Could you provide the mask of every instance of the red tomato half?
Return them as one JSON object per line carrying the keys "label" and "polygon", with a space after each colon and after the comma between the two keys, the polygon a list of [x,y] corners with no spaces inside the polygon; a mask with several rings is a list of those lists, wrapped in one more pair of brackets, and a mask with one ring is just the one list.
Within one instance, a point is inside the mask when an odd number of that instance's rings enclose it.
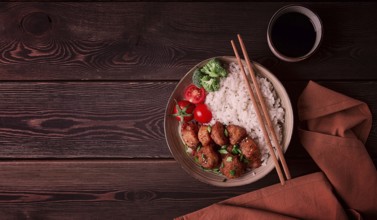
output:
{"label": "red tomato half", "polygon": [[202,103],[204,102],[206,95],[205,90],[203,87],[201,88],[196,87],[195,85],[191,84],[185,89],[184,94],[185,100],[187,100],[190,102],[195,104]]}
{"label": "red tomato half", "polygon": [[202,123],[206,123],[210,122],[212,118],[212,114],[210,110],[208,108],[206,104],[198,104],[194,110],[194,119],[199,122]]}
{"label": "red tomato half", "polygon": [[184,100],[180,100],[182,101],[176,101],[176,104],[173,111],[173,116],[176,116],[177,120],[181,121],[182,122],[187,122],[192,120],[193,118],[193,113],[195,106],[196,105],[194,105],[188,101]]}

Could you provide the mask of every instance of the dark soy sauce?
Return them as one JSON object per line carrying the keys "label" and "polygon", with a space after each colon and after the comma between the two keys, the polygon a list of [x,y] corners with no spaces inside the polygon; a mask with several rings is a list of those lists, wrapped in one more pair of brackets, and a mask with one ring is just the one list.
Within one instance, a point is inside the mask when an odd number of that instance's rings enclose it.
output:
{"label": "dark soy sauce", "polygon": [[281,16],[276,20],[272,27],[271,32],[271,39],[274,46],[280,53],[286,56],[291,57],[299,57],[304,55],[308,53],[313,47],[315,43],[316,37],[316,33],[313,25],[310,19],[306,16],[300,13],[295,12],[291,12]]}

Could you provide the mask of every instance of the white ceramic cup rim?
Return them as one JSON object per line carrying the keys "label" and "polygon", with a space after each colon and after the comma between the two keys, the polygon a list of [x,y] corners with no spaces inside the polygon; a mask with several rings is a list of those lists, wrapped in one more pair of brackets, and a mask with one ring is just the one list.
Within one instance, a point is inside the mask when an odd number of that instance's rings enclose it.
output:
{"label": "white ceramic cup rim", "polygon": [[[268,25],[267,34],[267,39],[269,47],[275,56],[276,56],[280,59],[289,62],[297,62],[305,59],[312,55],[317,49],[319,46],[321,42],[323,34],[322,22],[319,18],[314,12],[307,8],[299,5],[289,5],[279,9],[272,17]],[[271,29],[276,19],[285,14],[291,12],[295,12],[300,13],[308,17],[312,23],[316,33],[316,39],[314,44],[311,50],[306,54],[302,56],[298,57],[290,57],[283,54],[278,51],[274,46],[271,39]]]}

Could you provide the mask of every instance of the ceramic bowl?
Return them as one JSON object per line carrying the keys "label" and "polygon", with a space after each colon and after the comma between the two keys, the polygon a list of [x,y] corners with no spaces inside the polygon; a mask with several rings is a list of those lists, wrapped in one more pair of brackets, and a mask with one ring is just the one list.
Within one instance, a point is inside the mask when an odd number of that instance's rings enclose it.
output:
{"label": "ceramic bowl", "polygon": [[[196,68],[204,66],[211,58],[201,62],[192,68],[180,81],[169,98],[166,108],[164,122],[165,135],[167,143],[172,155],[185,171],[193,177],[205,183],[221,187],[226,187],[239,186],[252,183],[262,178],[274,169],[274,163],[270,157],[265,165],[246,173],[240,177],[235,179],[226,179],[224,176],[203,170],[186,151],[186,149],[180,135],[180,130],[179,121],[171,116],[175,104],[174,99],[179,100],[183,99],[183,91],[188,85],[192,83],[192,75]],[[257,74],[267,78],[273,85],[278,96],[281,100],[281,104],[285,111],[285,122],[283,125],[283,136],[282,145],[284,149],[284,153],[287,149],[292,136],[293,126],[293,112],[291,103],[286,91],[281,83],[274,75],[261,65],[255,62],[253,62]],[[236,57],[215,57],[224,62],[237,62]]]}

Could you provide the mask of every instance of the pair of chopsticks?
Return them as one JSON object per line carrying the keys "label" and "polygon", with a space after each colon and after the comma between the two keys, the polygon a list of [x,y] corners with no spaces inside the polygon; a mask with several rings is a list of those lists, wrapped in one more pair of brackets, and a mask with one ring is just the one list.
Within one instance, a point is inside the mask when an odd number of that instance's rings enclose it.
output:
{"label": "pair of chopsticks", "polygon": [[[257,94],[257,101],[249,82],[236,46],[233,40],[230,41],[232,46],[243,76],[247,86],[251,99],[257,115],[258,121],[260,125],[271,155],[281,183],[283,185],[285,184],[285,180],[276,155],[272,145],[271,140],[272,139],[276,148],[287,180],[292,179],[282,151],[282,147],[279,142],[274,128],[270,118],[266,104],[261,92],[259,84],[256,77],[251,63],[241,36],[239,34],[237,35],[243,54],[244,58],[245,58],[251,79],[254,86],[255,93]],[[269,133],[271,136],[271,139],[270,139]],[[257,104],[259,102],[260,106]],[[261,107],[262,111],[259,109]]]}

